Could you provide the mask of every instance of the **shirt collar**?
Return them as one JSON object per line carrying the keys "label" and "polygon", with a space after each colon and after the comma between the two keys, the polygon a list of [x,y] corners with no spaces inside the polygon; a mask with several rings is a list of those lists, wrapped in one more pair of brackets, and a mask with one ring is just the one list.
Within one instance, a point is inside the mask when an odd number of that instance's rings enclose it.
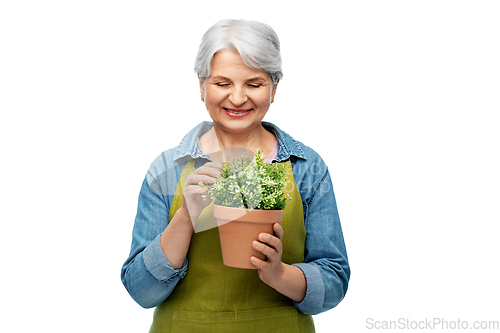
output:
{"label": "shirt collar", "polygon": [[290,156],[295,156],[299,158],[306,159],[305,154],[300,144],[296,141],[287,133],[278,128],[277,126],[269,122],[264,122],[263,120],[262,125],[276,136],[278,144],[278,151],[276,159],[279,162],[284,161],[290,158]]}
{"label": "shirt collar", "polygon": [[[202,153],[200,146],[199,138],[213,127],[213,122],[203,121],[187,133],[178,145],[173,157],[175,161],[181,158],[189,156],[194,159],[202,157],[209,159],[208,155]],[[300,144],[296,141],[288,134],[280,129],[275,125],[269,122],[264,122],[263,120],[262,125],[276,136],[278,144],[278,151],[276,159],[279,162],[289,159],[292,155],[306,160],[305,154]]]}

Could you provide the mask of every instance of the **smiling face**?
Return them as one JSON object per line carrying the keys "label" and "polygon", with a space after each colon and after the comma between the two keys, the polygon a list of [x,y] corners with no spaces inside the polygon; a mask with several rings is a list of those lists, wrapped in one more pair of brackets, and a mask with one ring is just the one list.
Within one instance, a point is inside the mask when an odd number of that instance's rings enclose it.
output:
{"label": "smiling face", "polygon": [[215,124],[221,129],[230,133],[242,133],[251,130],[260,125],[262,120],[267,112],[276,92],[276,86],[267,72],[251,68],[246,65],[237,51],[233,50],[223,50],[214,54],[211,71],[211,75],[202,82],[200,81],[201,96],[204,100],[208,111]]}

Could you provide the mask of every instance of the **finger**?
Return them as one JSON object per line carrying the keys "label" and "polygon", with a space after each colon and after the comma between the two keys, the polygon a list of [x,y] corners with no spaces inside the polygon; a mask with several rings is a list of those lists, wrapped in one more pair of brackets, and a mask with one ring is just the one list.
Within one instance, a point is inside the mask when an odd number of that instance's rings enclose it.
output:
{"label": "finger", "polygon": [[215,178],[217,178],[222,173],[217,169],[209,168],[205,168],[203,169],[199,169],[193,172],[192,175],[204,175],[209,176]]}
{"label": "finger", "polygon": [[266,233],[260,233],[258,237],[259,241],[268,245],[268,246],[273,248],[277,253],[281,253],[282,245],[282,243],[280,239],[276,237]]}
{"label": "finger", "polygon": [[251,263],[256,267],[259,269],[266,269],[270,267],[271,263],[264,261],[256,257],[252,256],[251,259]]}
{"label": "finger", "polygon": [[212,176],[208,175],[190,175],[186,180],[185,186],[196,185],[198,187],[200,182],[204,184],[212,184],[215,182],[216,178]]}
{"label": "finger", "polygon": [[203,194],[207,192],[208,192],[208,188],[199,186],[200,185],[194,184],[193,185],[189,185],[184,187],[184,194],[191,195],[189,196],[196,194]]}
{"label": "finger", "polygon": [[275,233],[276,237],[278,237],[281,241],[282,239],[283,241],[284,231],[280,223],[276,223],[273,225],[273,229]]}
{"label": "finger", "polygon": [[255,250],[256,250],[264,254],[268,259],[268,261],[274,261],[277,255],[277,251],[273,248],[269,246],[266,244],[261,243],[257,241],[254,241],[252,244]]}
{"label": "finger", "polygon": [[214,163],[209,162],[195,170],[194,173],[201,174],[208,174],[217,177],[221,173],[220,169],[220,165],[218,165]]}
{"label": "finger", "polygon": [[204,166],[218,169],[222,166],[221,165],[220,163],[212,162],[208,162],[206,163],[202,166],[202,167]]}

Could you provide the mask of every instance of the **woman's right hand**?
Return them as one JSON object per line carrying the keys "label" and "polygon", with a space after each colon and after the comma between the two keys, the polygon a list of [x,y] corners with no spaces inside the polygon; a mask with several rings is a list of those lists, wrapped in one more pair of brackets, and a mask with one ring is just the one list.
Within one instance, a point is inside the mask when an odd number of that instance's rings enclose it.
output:
{"label": "woman's right hand", "polygon": [[203,199],[203,194],[207,194],[208,188],[199,186],[199,183],[208,184],[213,184],[215,180],[220,174],[220,163],[208,162],[197,169],[186,178],[186,181],[183,187],[183,201],[181,207],[185,212],[188,212],[193,223],[195,223],[197,218],[201,213],[205,207],[211,203],[212,199],[208,196]]}

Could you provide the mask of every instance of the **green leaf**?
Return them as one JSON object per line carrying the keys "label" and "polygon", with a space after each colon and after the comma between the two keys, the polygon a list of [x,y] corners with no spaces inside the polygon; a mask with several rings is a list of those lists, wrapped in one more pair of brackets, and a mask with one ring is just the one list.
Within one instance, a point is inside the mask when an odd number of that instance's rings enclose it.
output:
{"label": "green leaf", "polygon": [[273,210],[283,209],[286,205],[286,202],[291,199],[289,195],[284,193],[283,190],[287,183],[287,179],[286,174],[287,170],[286,166],[276,163],[265,163],[261,148],[256,148],[255,163],[247,156],[242,155],[239,159],[229,159],[220,166],[221,174],[212,185],[202,185],[209,188],[208,195],[212,198],[215,204],[232,207],[243,208],[253,208]]}

